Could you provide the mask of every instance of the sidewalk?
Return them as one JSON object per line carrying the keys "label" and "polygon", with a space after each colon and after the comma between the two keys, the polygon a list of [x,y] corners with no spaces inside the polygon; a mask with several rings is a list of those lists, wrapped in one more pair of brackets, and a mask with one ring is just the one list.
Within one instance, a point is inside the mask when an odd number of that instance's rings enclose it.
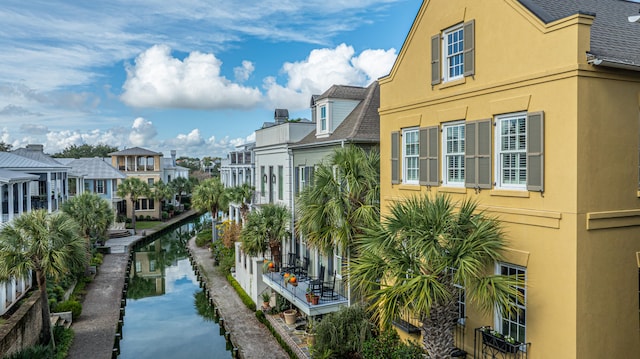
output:
{"label": "sidewalk", "polygon": [[254,312],[250,310],[244,305],[235,291],[218,269],[214,267],[210,252],[207,248],[200,248],[195,245],[195,239],[191,239],[188,244],[188,248],[201,269],[207,282],[209,293],[219,311],[221,317],[225,318],[225,326],[231,333],[232,340],[239,349],[240,358],[250,359],[257,358],[271,359],[290,358],[266,327],[257,320]]}

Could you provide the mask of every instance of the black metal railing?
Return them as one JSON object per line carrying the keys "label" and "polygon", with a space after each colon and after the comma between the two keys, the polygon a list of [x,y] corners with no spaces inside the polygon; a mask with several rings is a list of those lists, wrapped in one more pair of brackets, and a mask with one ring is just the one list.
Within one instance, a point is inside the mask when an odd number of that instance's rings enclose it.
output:
{"label": "black metal railing", "polygon": [[506,337],[488,326],[477,328],[476,327],[474,337],[474,358],[507,359],[517,358],[518,359],[527,359],[529,350],[531,343],[521,343],[509,337]]}

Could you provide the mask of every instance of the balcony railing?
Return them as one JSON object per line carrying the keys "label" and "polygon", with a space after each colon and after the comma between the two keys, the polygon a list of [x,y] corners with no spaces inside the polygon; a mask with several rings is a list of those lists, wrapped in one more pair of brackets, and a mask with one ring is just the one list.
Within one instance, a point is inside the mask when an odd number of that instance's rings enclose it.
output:
{"label": "balcony railing", "polygon": [[284,272],[276,271],[263,273],[263,279],[264,283],[289,301],[308,316],[312,316],[330,313],[338,310],[342,306],[348,305],[348,299],[342,294],[340,290],[335,290],[341,287],[336,281],[333,291],[324,292],[319,294],[318,304],[313,304],[307,301],[306,295],[312,279],[308,278],[302,278],[297,281],[297,286],[285,280]]}

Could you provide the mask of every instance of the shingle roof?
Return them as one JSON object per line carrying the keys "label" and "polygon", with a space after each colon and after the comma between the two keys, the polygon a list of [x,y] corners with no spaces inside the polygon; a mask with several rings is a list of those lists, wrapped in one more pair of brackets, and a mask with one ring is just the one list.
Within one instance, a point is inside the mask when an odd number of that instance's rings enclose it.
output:
{"label": "shingle roof", "polygon": [[[334,94],[339,94],[351,96],[349,99],[360,99],[361,101],[334,131],[330,136],[322,138],[316,138],[316,131],[313,131],[291,147],[302,146],[313,144],[318,144],[343,140],[350,142],[379,142],[380,117],[378,111],[380,104],[380,94],[378,82],[376,80],[366,88],[347,86],[340,86],[334,85],[325,94],[331,91]],[[328,96],[328,98],[344,98],[346,97]],[[358,98],[352,98],[358,93],[362,95]]]}
{"label": "shingle roof", "polygon": [[87,179],[123,179],[127,177],[124,174],[117,170],[108,162],[101,158],[80,158],[69,161],[69,164],[74,172],[83,175]]}
{"label": "shingle roof", "polygon": [[137,147],[131,147],[133,148],[129,148],[119,151],[114,152],[107,154],[110,156],[126,156],[131,155],[152,156],[158,155],[162,156],[162,153],[156,152],[151,151],[143,148]]}
{"label": "shingle roof", "polygon": [[622,0],[518,0],[540,19],[546,23],[561,19],[578,13],[595,15],[595,19],[591,28],[591,47],[589,53],[600,59],[628,65],[640,66],[640,24],[628,22],[628,16],[637,15],[640,9],[640,3]]}
{"label": "shingle roof", "polygon": [[337,85],[333,85],[327,90],[322,94],[317,97],[315,97],[315,101],[327,98],[352,99],[350,100],[362,100],[366,96],[367,88],[352,86]]}

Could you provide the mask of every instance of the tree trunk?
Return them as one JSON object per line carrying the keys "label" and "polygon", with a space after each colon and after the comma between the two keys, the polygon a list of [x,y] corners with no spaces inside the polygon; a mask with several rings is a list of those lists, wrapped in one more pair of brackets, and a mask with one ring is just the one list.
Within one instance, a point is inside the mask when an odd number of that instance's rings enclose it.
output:
{"label": "tree trunk", "polygon": [[423,338],[424,345],[429,359],[442,359],[449,358],[454,346],[454,330],[457,318],[456,301],[450,300],[445,303],[434,303],[431,308],[430,315],[422,320]]}
{"label": "tree trunk", "polygon": [[134,199],[131,199],[132,207],[132,221],[133,233],[135,236],[136,232],[136,219],[135,204],[133,200]]}
{"label": "tree trunk", "polygon": [[47,290],[46,289],[46,276],[41,270],[36,271],[36,275],[38,287],[40,291],[41,308],[42,326],[42,333],[41,331],[43,345],[47,345],[51,342],[55,349],[55,341],[53,335],[53,331],[51,325]]}
{"label": "tree trunk", "polygon": [[281,262],[280,243],[277,241],[269,241],[269,243],[272,259],[274,262],[276,266],[276,268],[280,268]]}

